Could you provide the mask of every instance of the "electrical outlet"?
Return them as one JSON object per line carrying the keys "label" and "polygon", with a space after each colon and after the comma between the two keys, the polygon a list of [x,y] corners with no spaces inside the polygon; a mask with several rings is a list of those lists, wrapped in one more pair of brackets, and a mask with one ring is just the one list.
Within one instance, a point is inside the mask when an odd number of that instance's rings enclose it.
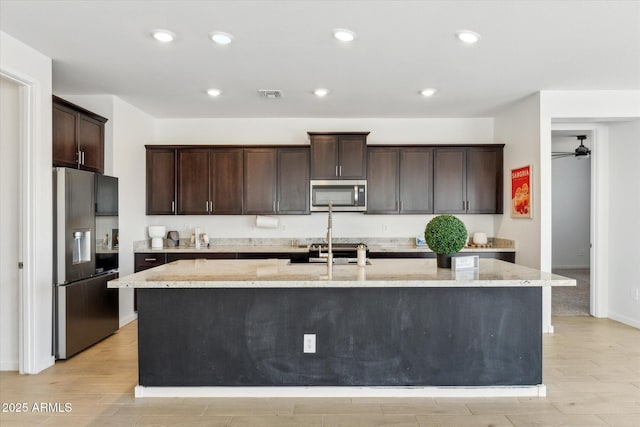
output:
{"label": "electrical outlet", "polygon": [[304,334],[303,341],[303,352],[306,353],[316,353],[316,334]]}

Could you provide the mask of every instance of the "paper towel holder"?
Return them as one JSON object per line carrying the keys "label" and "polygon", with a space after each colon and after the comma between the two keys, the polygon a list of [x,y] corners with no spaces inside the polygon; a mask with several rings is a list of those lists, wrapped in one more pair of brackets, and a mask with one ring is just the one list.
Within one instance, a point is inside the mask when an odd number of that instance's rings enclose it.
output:
{"label": "paper towel holder", "polygon": [[256,228],[278,228],[279,223],[279,219],[277,218],[257,215],[256,217],[255,224]]}

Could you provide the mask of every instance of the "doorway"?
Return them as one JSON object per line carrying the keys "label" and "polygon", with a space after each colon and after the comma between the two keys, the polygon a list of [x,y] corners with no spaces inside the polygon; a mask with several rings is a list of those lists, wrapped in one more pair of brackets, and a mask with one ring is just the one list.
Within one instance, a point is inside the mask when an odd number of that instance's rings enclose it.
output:
{"label": "doorway", "polygon": [[20,276],[18,268],[20,257],[19,232],[20,228],[20,201],[19,197],[20,183],[20,96],[20,85],[12,80],[0,75],[0,123],[0,179],[0,234],[0,301],[0,371],[19,371],[19,314],[20,300],[19,291]]}
{"label": "doorway", "polygon": [[554,288],[552,295],[552,316],[589,316],[592,311],[590,305],[591,295],[591,255],[591,156],[576,155],[576,149],[582,144],[588,149],[593,147],[593,133],[589,131],[569,130],[571,131],[552,131],[552,152],[557,154],[552,159],[552,272],[576,279],[577,287]]}

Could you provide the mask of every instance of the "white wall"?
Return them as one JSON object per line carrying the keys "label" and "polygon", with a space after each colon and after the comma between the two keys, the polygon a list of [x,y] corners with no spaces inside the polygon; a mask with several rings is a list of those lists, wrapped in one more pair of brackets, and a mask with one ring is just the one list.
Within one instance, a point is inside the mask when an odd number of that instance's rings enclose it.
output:
{"label": "white wall", "polygon": [[15,184],[19,183],[20,129],[20,102],[19,85],[8,79],[0,76],[0,138],[0,206],[0,272],[0,371],[10,370],[15,371],[19,369],[18,311],[19,291],[19,278],[17,265],[19,258],[19,186]]}
{"label": "white wall", "polygon": [[[496,235],[516,240],[517,246],[516,263],[538,269],[540,265],[540,209],[541,201],[539,158],[540,154],[539,143],[540,128],[539,115],[539,98],[537,94],[526,98],[504,110],[495,119],[495,136],[496,142],[505,143],[504,158],[504,202],[505,212],[503,216],[496,218]],[[511,183],[511,169],[532,164],[532,199],[533,219],[511,218],[510,213]]]}
{"label": "white wall", "polygon": [[[370,131],[367,144],[450,144],[493,143],[493,120],[489,118],[473,119],[334,119],[300,118],[258,119],[157,119],[155,144],[209,144],[214,145],[233,144],[244,145],[267,144],[309,144],[307,131]],[[304,237],[324,238],[326,231],[326,214],[317,213],[310,215],[280,215],[280,229],[258,229],[254,227],[255,216],[149,216],[142,225],[166,225],[169,230],[177,230],[183,235],[190,235],[194,227],[199,227],[213,237],[271,237],[275,238]],[[432,216],[426,215],[367,215],[355,213],[336,213],[334,224],[334,237],[412,237],[423,235],[425,225]],[[470,232],[483,231],[493,236],[493,215],[460,215]],[[145,196],[143,186],[137,186],[137,200],[142,204]],[[147,239],[146,227],[140,226],[137,240]],[[144,150],[131,154],[144,165]]]}
{"label": "white wall", "polygon": [[[117,97],[114,97],[114,112],[113,153],[114,175],[119,178],[119,258],[120,274],[125,275],[133,273],[133,242],[142,239],[143,229],[146,223],[145,210],[145,152],[144,145],[153,143],[154,121],[152,117]],[[133,307],[133,291],[120,289],[120,325],[124,324],[135,318]]]}
{"label": "white wall", "polygon": [[[567,157],[557,158],[552,161],[552,231],[553,235],[552,264],[553,268],[589,268],[590,242],[590,222],[591,158],[579,159],[572,155]],[[574,136],[556,136],[552,138],[552,151],[573,153],[579,142]],[[584,146],[592,147],[592,137],[588,134]]]}
{"label": "white wall", "polygon": [[22,256],[25,266],[21,271],[23,283],[20,302],[23,312],[21,316],[20,345],[25,351],[21,356],[22,362],[21,371],[25,373],[37,373],[54,364],[52,353],[52,301],[53,291],[51,246],[41,242],[51,242],[53,235],[51,208],[52,204],[52,148],[51,144],[52,132],[51,114],[52,72],[51,59],[5,33],[0,31],[0,73],[13,77],[24,84],[25,111],[29,111],[22,120],[24,141],[22,145],[21,170],[26,178],[21,184],[21,204],[24,210],[22,236]]}
{"label": "white wall", "polygon": [[640,194],[638,172],[638,159],[640,159],[640,118],[632,122],[615,123],[609,124],[610,157],[610,202],[613,207],[609,220],[610,241],[609,288],[609,317],[640,328],[640,276],[637,272],[637,268],[640,264],[640,251],[637,246],[640,241]]}

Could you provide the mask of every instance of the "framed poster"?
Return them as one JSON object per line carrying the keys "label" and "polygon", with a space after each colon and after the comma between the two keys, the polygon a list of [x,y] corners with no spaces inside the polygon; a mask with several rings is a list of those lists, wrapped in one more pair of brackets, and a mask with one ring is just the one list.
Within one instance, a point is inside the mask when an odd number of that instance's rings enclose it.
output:
{"label": "framed poster", "polygon": [[531,185],[532,179],[532,165],[529,165],[511,170],[511,218],[532,218],[532,199],[531,201],[532,189]]}

